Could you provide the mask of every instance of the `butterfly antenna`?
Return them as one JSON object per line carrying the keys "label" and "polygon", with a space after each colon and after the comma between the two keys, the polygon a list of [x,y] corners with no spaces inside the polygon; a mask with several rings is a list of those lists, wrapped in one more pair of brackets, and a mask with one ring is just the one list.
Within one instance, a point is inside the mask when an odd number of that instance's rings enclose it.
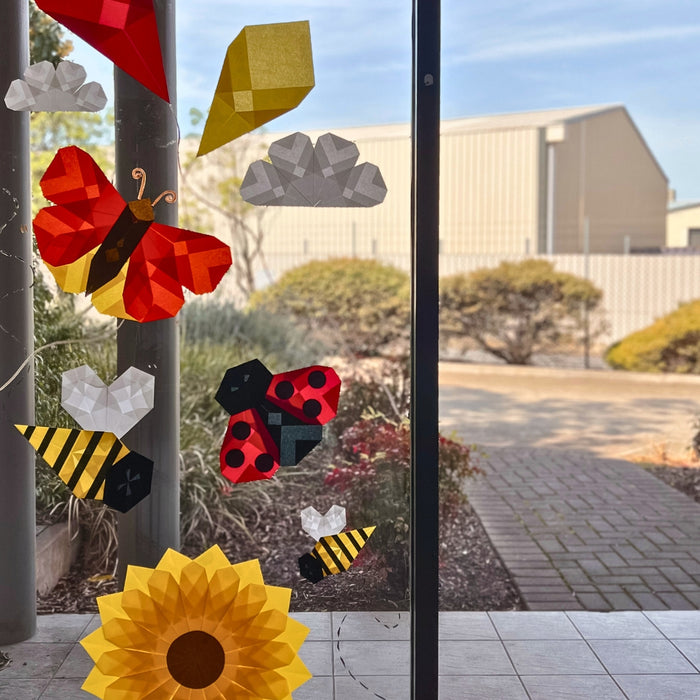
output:
{"label": "butterfly antenna", "polygon": [[146,181],[146,175],[145,171],[141,168],[137,167],[132,170],[132,178],[136,180],[141,180],[140,188],[138,194],[138,199],[141,200],[145,189]]}
{"label": "butterfly antenna", "polygon": [[152,206],[154,207],[160,200],[164,198],[166,202],[171,204],[177,201],[177,195],[174,191],[170,190],[165,190],[153,201]]}

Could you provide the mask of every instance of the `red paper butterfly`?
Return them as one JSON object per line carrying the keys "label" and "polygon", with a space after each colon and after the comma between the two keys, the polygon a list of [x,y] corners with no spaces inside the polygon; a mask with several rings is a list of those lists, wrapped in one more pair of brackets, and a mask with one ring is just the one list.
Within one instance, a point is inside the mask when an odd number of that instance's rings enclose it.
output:
{"label": "red paper butterfly", "polygon": [[135,179],[143,179],[138,199],[127,203],[110,183],[90,155],[74,145],[59,150],[40,181],[44,196],[57,205],[41,209],[34,220],[34,230],[40,254],[61,288],[67,292],[92,294],[92,304],[102,313],[141,322],[158,320],[175,316],[184,303],[183,286],[197,294],[212,292],[232,263],[230,249],[215,237],[154,222],[153,206],[163,197],[172,203],[175,199],[174,192],[165,192],[153,201],[141,198],[145,184],[145,172],[137,168],[133,173]]}
{"label": "red paper butterfly", "polygon": [[217,401],[231,414],[220,456],[221,471],[225,477],[234,482],[244,482],[271,478],[280,466],[291,466],[299,463],[322,439],[322,426],[336,416],[341,382],[335,371],[331,367],[313,366],[274,375],[258,360],[252,360],[227,371],[216,395]]}

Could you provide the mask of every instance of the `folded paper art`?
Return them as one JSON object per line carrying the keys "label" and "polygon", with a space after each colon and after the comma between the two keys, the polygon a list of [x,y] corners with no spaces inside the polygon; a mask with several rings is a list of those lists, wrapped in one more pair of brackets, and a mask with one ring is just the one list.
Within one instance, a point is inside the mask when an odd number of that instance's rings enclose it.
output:
{"label": "folded paper art", "polygon": [[201,140],[197,155],[203,155],[247,133],[298,106],[314,85],[314,76],[309,21],[246,26],[229,46]]}
{"label": "folded paper art", "polygon": [[93,306],[101,313],[140,322],[154,321],[175,316],[184,303],[183,286],[198,295],[214,290],[231,264],[230,248],[215,237],[154,222],[154,208],[162,198],[171,203],[177,198],[174,192],[166,191],[153,200],[142,198],[146,180],[145,171],[134,168],[133,178],[142,181],[137,199],[127,203],[112,185],[89,154],[75,146],[60,148],[40,181],[44,196],[58,206],[41,208],[34,220],[34,230],[40,254],[59,285],[66,292],[91,294]]}
{"label": "folded paper art", "polygon": [[316,541],[320,540],[324,536],[334,535],[339,533],[346,527],[346,509],[338,505],[332,505],[325,515],[321,515],[314,507],[310,506],[301,511],[301,519],[302,529]]}
{"label": "folded paper art", "polygon": [[153,409],[154,399],[155,377],[134,367],[130,367],[108,387],[87,364],[65,372],[62,376],[62,406],[84,430],[113,432],[119,439],[130,430],[146,415]]}
{"label": "folded paper art", "polygon": [[194,560],[169,548],[155,568],[128,566],[123,592],[97,597],[102,626],[80,641],[95,665],[82,686],[83,690],[103,699],[138,700],[145,698],[198,699],[245,698],[249,700],[292,700],[292,693],[312,676],[297,654],[310,629],[288,616],[291,589],[265,585],[257,559],[232,565],[218,546],[214,546]]}
{"label": "folded paper art", "polygon": [[107,387],[89,366],[84,365],[62,373],[62,406],[76,421],[83,430],[25,425],[15,426],[76,497],[103,501],[107,505],[125,513],[150,493],[154,465],[150,459],[130,450],[119,439],[153,409],[155,380],[153,376],[132,366]]}
{"label": "folded paper art", "polygon": [[85,69],[81,65],[64,60],[56,68],[50,61],[42,61],[27,68],[24,73],[24,79],[13,80],[4,98],[7,108],[16,111],[52,112],[59,111],[78,111],[95,112],[104,108],[107,98],[101,85],[96,82],[84,83],[87,76]]}
{"label": "folded paper art", "polygon": [[139,454],[130,450],[111,432],[45,427],[19,424],[15,426],[36,451],[57,474],[77,498],[87,498],[102,501],[107,505],[125,513],[150,493],[153,468],[153,462]]}
{"label": "folded paper art", "polygon": [[255,161],[249,166],[240,188],[241,198],[255,205],[270,206],[356,207],[370,207],[381,203],[386,195],[387,189],[378,167],[370,163],[355,164],[360,155],[356,144],[330,133],[318,137],[315,147],[308,135],[298,132],[272,143],[268,150],[270,162],[266,160]]}
{"label": "folded paper art", "polygon": [[322,439],[322,426],[336,416],[341,384],[341,380],[331,367],[313,366],[274,375],[257,358],[227,370],[215,398],[231,416],[220,455],[220,466],[223,475],[234,483],[252,481],[271,478],[280,466],[297,465]]}
{"label": "folded paper art", "polygon": [[315,584],[327,576],[340,573],[347,570],[352,564],[376,527],[373,526],[321,537],[312,551],[299,558],[300,575]]}
{"label": "folded paper art", "polygon": [[36,0],[37,6],[108,58],[118,67],[164,100],[169,101],[168,91],[154,9],[153,0]]}

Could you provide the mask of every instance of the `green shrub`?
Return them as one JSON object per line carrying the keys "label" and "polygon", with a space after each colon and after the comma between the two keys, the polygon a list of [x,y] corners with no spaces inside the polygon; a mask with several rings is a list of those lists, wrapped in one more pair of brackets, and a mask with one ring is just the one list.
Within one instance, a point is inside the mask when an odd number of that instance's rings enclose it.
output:
{"label": "green shrub", "polygon": [[276,314],[290,316],[315,335],[330,343],[338,353],[356,355],[378,355],[389,343],[403,342],[401,351],[404,355],[409,329],[409,279],[406,273],[372,260],[350,259],[333,259],[325,261],[314,261],[284,273],[277,282],[251,296],[250,307],[256,309],[264,309]]}
{"label": "green shrub", "polygon": [[[557,272],[548,260],[530,259],[516,263],[504,262],[497,267],[443,278],[440,285],[441,327],[442,333],[471,337],[484,350],[512,364],[529,364],[533,353],[549,349],[563,342],[569,342],[581,334],[584,327],[584,311],[590,313],[598,309],[603,293],[587,280],[568,273]],[[591,335],[600,333],[600,326]]]}
{"label": "green shrub", "polygon": [[605,354],[605,359],[610,366],[617,369],[646,372],[700,373],[700,299],[680,305],[678,309],[658,319],[648,327],[627,336],[610,347]]}

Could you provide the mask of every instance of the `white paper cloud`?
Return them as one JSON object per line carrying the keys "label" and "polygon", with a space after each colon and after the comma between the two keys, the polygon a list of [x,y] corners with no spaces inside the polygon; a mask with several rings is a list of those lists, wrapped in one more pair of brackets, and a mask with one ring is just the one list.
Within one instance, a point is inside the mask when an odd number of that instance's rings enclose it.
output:
{"label": "white paper cloud", "polygon": [[17,79],[12,82],[5,96],[5,103],[8,108],[15,111],[53,112],[58,111],[80,111],[95,112],[104,108],[107,98],[100,84],[95,82],[83,84],[87,76],[85,69],[81,65],[64,60],[56,68],[47,60],[27,67],[24,73],[24,79]]}

